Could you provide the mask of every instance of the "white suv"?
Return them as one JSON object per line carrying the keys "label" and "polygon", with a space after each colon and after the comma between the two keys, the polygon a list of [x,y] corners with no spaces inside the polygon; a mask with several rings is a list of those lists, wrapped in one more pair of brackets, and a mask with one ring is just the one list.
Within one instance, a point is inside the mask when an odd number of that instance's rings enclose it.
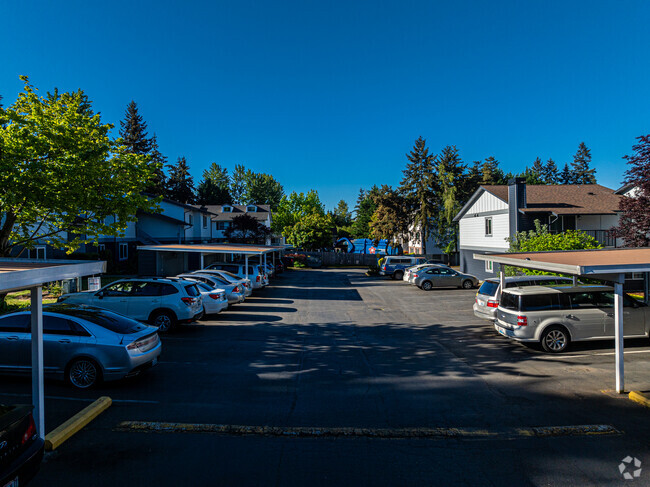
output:
{"label": "white suv", "polygon": [[200,318],[203,313],[203,305],[200,291],[195,283],[181,279],[144,278],[120,279],[108,285],[97,291],[89,291],[67,294],[60,297],[58,302],[92,305],[124,315],[140,321],[146,321],[159,328],[159,332],[166,332],[179,323],[188,323]]}

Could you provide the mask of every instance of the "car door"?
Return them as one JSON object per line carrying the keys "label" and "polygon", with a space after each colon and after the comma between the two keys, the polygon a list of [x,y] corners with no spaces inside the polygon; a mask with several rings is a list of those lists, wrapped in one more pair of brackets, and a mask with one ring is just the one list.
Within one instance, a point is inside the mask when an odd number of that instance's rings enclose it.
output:
{"label": "car door", "polygon": [[568,293],[569,299],[570,309],[563,310],[564,319],[573,339],[577,340],[602,337],[604,336],[604,329],[606,310],[600,307],[598,297],[598,293],[586,291],[588,292]]}
{"label": "car door", "polygon": [[66,366],[73,356],[79,341],[79,336],[73,323],[65,317],[47,314],[43,313],[43,345],[44,371],[47,373],[59,373],[64,372]]}
{"label": "car door", "polygon": [[31,337],[29,330],[31,315],[28,313],[22,313],[5,316],[0,319],[0,370],[11,370],[26,369],[31,367]]}
{"label": "car door", "polygon": [[106,286],[102,291],[98,292],[93,302],[95,306],[115,312],[124,315],[126,315],[128,311],[128,297],[131,292],[133,285],[132,281],[123,281]]}
{"label": "car door", "polygon": [[452,269],[446,268],[440,268],[437,280],[438,284],[434,284],[435,286],[440,287],[457,287],[461,285],[461,277],[457,272]]}
{"label": "car door", "polygon": [[[623,330],[624,336],[645,335],[645,310],[643,304],[637,302],[632,298],[624,294],[623,297]],[[602,295],[600,301],[607,305],[602,308],[605,313],[604,320],[604,336],[611,337],[615,337],[614,293],[605,291],[598,294]]]}
{"label": "car door", "polygon": [[162,296],[162,288],[159,283],[147,281],[134,281],[131,291],[127,297],[127,306],[126,315],[137,320],[147,320],[152,311],[160,307]]}

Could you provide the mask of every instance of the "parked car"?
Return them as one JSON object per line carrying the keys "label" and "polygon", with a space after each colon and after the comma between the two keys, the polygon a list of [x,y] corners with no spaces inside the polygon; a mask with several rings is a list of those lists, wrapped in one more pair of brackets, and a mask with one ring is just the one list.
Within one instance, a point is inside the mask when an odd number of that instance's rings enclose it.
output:
{"label": "parked car", "polygon": [[[57,303],[43,306],[43,349],[44,371],[47,376],[65,380],[71,385],[80,389],[92,387],[100,380],[109,381],[137,375],[156,364],[161,351],[158,329],[113,312],[92,306]],[[30,346],[31,342],[30,311],[18,311],[0,316],[0,372],[12,374],[31,374]]]}
{"label": "parked car", "polygon": [[204,315],[211,315],[219,313],[228,307],[228,301],[226,291],[223,289],[215,289],[203,282],[197,281],[197,285],[200,291],[203,299]]}
{"label": "parked car", "polygon": [[265,287],[268,283],[268,279],[264,278],[265,274],[262,268],[258,265],[253,265],[249,263],[247,277],[245,272],[246,268],[245,264],[233,263],[214,263],[206,267],[206,269],[223,270],[230,272],[242,278],[246,277],[251,280],[254,289],[259,289]]}
{"label": "parked car", "polygon": [[404,272],[403,280],[410,283],[410,284],[414,284],[414,279],[415,281],[414,275],[418,272],[422,272],[424,269],[432,267],[442,267],[446,268],[451,269],[451,268],[444,264],[435,264],[428,263],[424,264],[420,264],[412,267],[407,268]]}
{"label": "parked car", "polygon": [[9,487],[24,487],[36,475],[40,467],[44,451],[44,440],[39,437],[32,413],[34,407],[30,405],[8,405],[0,404],[0,486]]}
{"label": "parked car", "polygon": [[191,274],[197,273],[214,275],[217,276],[231,284],[240,285],[242,286],[244,296],[248,297],[252,295],[252,283],[250,279],[246,278],[241,278],[238,276],[227,271],[212,269],[201,269],[203,270],[193,271]]}
{"label": "parked car", "polygon": [[[499,278],[489,278],[482,283],[477,293],[473,307],[474,315],[479,318],[494,321],[501,294],[500,283]],[[505,285],[506,289],[518,287],[526,287],[536,285],[544,286],[567,285],[572,285],[573,281],[571,278],[556,276],[532,276],[514,276],[505,278]]]}
{"label": "parked car", "polygon": [[[564,352],[572,341],[610,339],[615,337],[614,298],[613,288],[604,286],[553,287],[531,286],[529,287],[506,289],[501,295],[494,329],[502,335],[523,342],[539,342],[545,351],[552,353]],[[625,338],[647,337],[650,324],[649,307],[627,295],[623,295]]]}
{"label": "parked car", "polygon": [[203,282],[215,289],[224,289],[229,305],[237,304],[243,302],[245,299],[243,286],[230,283],[218,275],[211,273],[198,271],[188,274],[182,274],[178,277],[193,279]]}
{"label": "parked car", "polygon": [[379,274],[383,276],[390,276],[394,279],[400,280],[404,277],[404,272],[407,268],[412,266],[426,263],[427,259],[420,257],[398,256],[387,256],[380,268]]}
{"label": "parked car", "polygon": [[447,267],[437,266],[430,267],[425,267],[413,274],[413,283],[423,290],[428,291],[436,287],[460,287],[464,289],[470,289],[479,285],[479,278],[472,275],[463,273]]}
{"label": "parked car", "polygon": [[86,304],[113,311],[140,321],[145,321],[159,328],[159,332],[166,332],[180,323],[188,323],[200,318],[202,314],[203,306],[200,292],[196,284],[178,279],[150,278],[119,279],[97,291],[88,291],[66,294],[60,297],[57,301],[75,304]]}

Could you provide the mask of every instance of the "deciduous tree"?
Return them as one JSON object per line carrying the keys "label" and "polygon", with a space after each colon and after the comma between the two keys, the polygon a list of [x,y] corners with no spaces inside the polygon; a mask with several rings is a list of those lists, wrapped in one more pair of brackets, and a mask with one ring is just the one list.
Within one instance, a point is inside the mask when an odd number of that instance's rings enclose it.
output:
{"label": "deciduous tree", "polygon": [[405,200],[405,196],[398,191],[387,185],[382,185],[378,192],[373,196],[373,200],[376,206],[376,209],[372,216],[369,226],[370,230],[370,237],[376,240],[385,239],[392,243],[398,242],[409,233],[410,216],[407,210],[407,205]]}
{"label": "deciduous tree", "polygon": [[243,214],[233,218],[232,223],[224,232],[225,237],[231,242],[257,244],[263,244],[271,231],[268,227],[249,214]]}

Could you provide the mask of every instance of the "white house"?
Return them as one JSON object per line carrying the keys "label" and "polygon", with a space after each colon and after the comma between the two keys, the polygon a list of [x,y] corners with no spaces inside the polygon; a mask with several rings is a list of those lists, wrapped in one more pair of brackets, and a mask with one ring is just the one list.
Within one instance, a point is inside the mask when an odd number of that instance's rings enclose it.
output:
{"label": "white house", "polygon": [[[270,205],[243,205],[234,204],[230,205],[210,205],[203,207],[211,214],[212,236],[213,242],[224,242],[226,239],[225,230],[232,225],[232,220],[236,217],[246,214],[253,217],[270,229],[272,222],[272,214]],[[266,240],[265,245],[277,244],[282,242],[274,242],[270,235]]]}
{"label": "white house", "polygon": [[472,254],[477,253],[506,252],[509,247],[508,238],[513,236],[516,232],[533,229],[535,220],[548,225],[551,232],[560,232],[570,229],[580,229],[593,236],[605,247],[621,246],[622,242],[615,240],[610,233],[611,228],[618,225],[620,192],[597,184],[587,185],[526,185],[524,178],[516,178],[509,181],[509,185],[480,186],[453,220],[459,223],[459,243],[461,270],[475,275],[480,278],[494,277],[498,269],[493,268],[491,263],[475,260]]}

